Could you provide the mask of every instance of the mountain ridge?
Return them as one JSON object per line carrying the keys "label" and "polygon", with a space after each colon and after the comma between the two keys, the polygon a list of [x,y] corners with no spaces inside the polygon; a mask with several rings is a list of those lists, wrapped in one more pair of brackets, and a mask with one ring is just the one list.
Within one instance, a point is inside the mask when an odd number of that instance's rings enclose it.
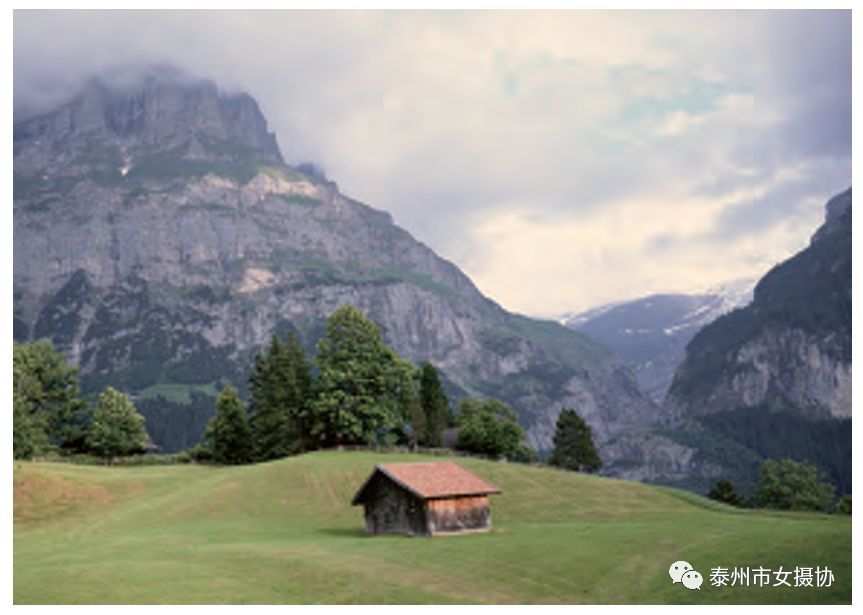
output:
{"label": "mountain ridge", "polygon": [[[394,224],[390,215],[340,194],[335,183],[286,165],[255,101],[246,95],[223,96],[209,81],[161,81],[149,75],[140,87],[116,88],[92,82],[86,92],[53,112],[26,119],[15,127],[14,244],[14,333],[17,340],[48,337],[80,364],[84,388],[91,391],[110,382],[143,399],[139,405],[154,429],[169,421],[183,437],[160,436],[165,450],[190,445],[204,428],[209,393],[225,378],[242,388],[251,354],[265,343],[272,332],[295,331],[310,351],[330,313],[345,303],[356,305],[377,322],[394,350],[414,361],[429,360],[440,368],[454,393],[498,396],[516,409],[534,447],[549,449],[557,414],[564,405],[578,405],[602,442],[623,425],[648,423],[657,409],[638,392],[627,369],[602,345],[553,323],[510,314],[482,294],[460,270]],[[185,391],[192,404],[178,404],[165,397],[168,391]]]}
{"label": "mountain ridge", "polygon": [[671,293],[651,295],[641,298],[604,305],[579,313],[569,314],[561,318],[562,324],[576,331],[584,333],[610,348],[632,367],[641,389],[657,403],[661,403],[665,398],[677,367],[684,359],[686,346],[699,329],[723,314],[750,301],[755,280],[739,279],[720,285],[698,294]]}
{"label": "mountain ridge", "polygon": [[731,478],[745,493],[751,490],[757,466],[763,459],[788,457],[813,463],[827,474],[840,494],[851,492],[851,262],[851,188],[828,200],[824,222],[813,234],[810,245],[766,273],[755,287],[752,303],[723,315],[700,330],[687,345],[686,357],[678,368],[656,426],[621,436],[609,444],[620,475],[630,478],[677,485],[704,492],[719,478]]}

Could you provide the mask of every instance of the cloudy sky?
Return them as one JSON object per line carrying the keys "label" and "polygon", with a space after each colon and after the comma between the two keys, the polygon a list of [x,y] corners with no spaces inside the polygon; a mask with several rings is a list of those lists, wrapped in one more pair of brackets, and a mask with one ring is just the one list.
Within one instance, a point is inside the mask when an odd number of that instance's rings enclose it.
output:
{"label": "cloudy sky", "polygon": [[799,12],[334,12],[14,12],[14,105],[47,108],[63,99],[86,77],[120,63],[172,63],[257,98],[289,163],[310,160],[320,163],[346,194],[392,213],[397,223],[467,272],[484,292],[510,310],[546,317],[656,292],[695,291],[735,278],[757,276],[804,246],[822,218],[824,201],[851,184],[851,11]]}

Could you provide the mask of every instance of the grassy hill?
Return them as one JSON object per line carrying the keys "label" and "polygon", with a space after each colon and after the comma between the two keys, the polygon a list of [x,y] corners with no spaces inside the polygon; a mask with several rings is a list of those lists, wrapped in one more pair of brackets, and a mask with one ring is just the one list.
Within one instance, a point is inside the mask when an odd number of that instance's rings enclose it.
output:
{"label": "grassy hill", "polygon": [[[420,455],[322,452],[251,466],[223,468],[188,466],[134,467],[99,467],[16,462],[14,472],[14,603],[752,603],[851,603],[851,517],[735,510],[681,491],[546,469],[468,459],[458,461],[505,492],[492,498],[492,533],[430,538],[365,537],[361,508],[348,503],[376,462],[423,461]],[[830,567],[835,577],[832,587],[711,587],[710,568],[718,566],[795,570],[795,566]],[[672,583],[667,572],[671,561],[688,560],[705,578],[699,592]]]}

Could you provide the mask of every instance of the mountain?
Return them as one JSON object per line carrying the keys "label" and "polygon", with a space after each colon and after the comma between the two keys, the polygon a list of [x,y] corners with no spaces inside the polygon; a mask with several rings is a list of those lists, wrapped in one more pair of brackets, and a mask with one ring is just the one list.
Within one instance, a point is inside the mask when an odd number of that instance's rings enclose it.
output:
{"label": "mountain", "polygon": [[130,77],[91,80],[74,98],[49,113],[20,119],[14,126],[14,339],[49,338],[80,366],[83,389],[92,392],[109,383],[132,393],[156,443],[169,452],[196,443],[213,409],[213,397],[225,379],[243,389],[252,355],[276,332],[295,331],[310,352],[321,335],[325,319],[341,305],[355,304],[380,325],[387,341],[397,352],[415,361],[429,360],[442,370],[451,394],[493,395],[513,405],[535,448],[549,449],[557,415],[563,406],[578,407],[603,442],[623,428],[649,423],[658,409],[640,393],[628,369],[605,347],[554,322],[539,321],[509,313],[481,294],[461,271],[394,224],[390,216],[341,194],[335,182],[286,164],[256,102],[247,94],[221,92],[214,83],[161,67]]}
{"label": "mountain", "polygon": [[769,271],[756,285],[752,303],[722,316],[699,331],[687,345],[686,356],[676,372],[664,408],[659,427],[619,438],[611,445],[612,457],[631,468],[622,472],[631,477],[702,488],[720,476],[732,477],[744,484],[751,484],[756,465],[764,458],[792,457],[819,464],[837,486],[839,494],[851,492],[851,258],[852,194],[850,188],[827,202],[825,223],[814,234],[808,247]]}
{"label": "mountain", "polygon": [[697,334],[687,349],[687,356],[677,372],[669,394],[669,402],[680,413],[688,415],[707,415],[733,408],[766,405],[819,418],[842,418],[851,416],[851,213],[852,195],[849,189],[828,201],[825,223],[814,235],[809,246],[789,260],[775,267],[756,285],[752,304],[723,316]]}
{"label": "mountain", "polygon": [[606,305],[583,312],[564,316],[561,321],[565,326],[585,334],[607,346],[630,365],[642,390],[659,404],[663,401],[671,384],[677,366],[684,360],[686,344],[703,326],[735,308],[747,304],[751,299],[754,280],[742,279],[724,284],[700,294],[657,294],[631,301]]}

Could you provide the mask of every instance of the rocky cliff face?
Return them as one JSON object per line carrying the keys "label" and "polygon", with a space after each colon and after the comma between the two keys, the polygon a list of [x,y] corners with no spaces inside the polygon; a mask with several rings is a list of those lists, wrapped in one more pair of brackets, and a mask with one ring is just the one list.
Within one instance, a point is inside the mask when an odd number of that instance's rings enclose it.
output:
{"label": "rocky cliff face", "polygon": [[765,458],[787,457],[805,460],[821,467],[842,493],[851,492],[851,189],[829,200],[825,223],[817,230],[807,248],[770,271],[756,285],[752,304],[724,315],[700,330],[686,348],[686,357],[676,373],[658,424],[650,429],[616,436],[607,446],[608,455],[614,459],[612,470],[624,477],[677,484],[706,491],[719,477],[731,478],[744,486],[752,484],[756,467]]}
{"label": "rocky cliff face", "polygon": [[722,317],[699,332],[688,346],[686,359],[677,372],[669,394],[668,406],[676,413],[691,417],[745,407],[764,405],[824,418],[851,417],[851,189],[829,200],[825,222],[814,235],[808,248],[771,270],[756,286],[752,304]]}
{"label": "rocky cliff face", "polygon": [[678,412],[689,412],[694,416],[723,411],[728,408],[752,407],[767,403],[825,418],[842,418],[851,416],[851,364],[828,351],[818,336],[804,330],[769,327],[739,347],[734,356],[733,372],[728,374],[712,391],[703,398],[704,404],[692,404],[678,394],[671,402]]}
{"label": "rocky cliff face", "polygon": [[602,346],[555,323],[537,321],[510,314],[480,294],[465,274],[393,224],[390,216],[342,195],[334,183],[285,165],[255,101],[245,94],[226,95],[209,83],[162,69],[121,84],[94,81],[79,95],[52,113],[16,122],[14,146],[14,333],[17,340],[48,337],[80,364],[84,387],[92,390],[110,382],[135,394],[158,441],[167,451],[194,443],[203,429],[214,392],[224,378],[243,387],[250,356],[276,332],[293,329],[311,351],[328,316],[341,305],[354,304],[380,324],[388,342],[404,357],[432,362],[443,371],[452,392],[494,395],[514,405],[534,447],[548,448],[558,411],[567,404],[582,408],[602,441],[623,427],[650,422],[656,408],[639,393],[627,369]]}

